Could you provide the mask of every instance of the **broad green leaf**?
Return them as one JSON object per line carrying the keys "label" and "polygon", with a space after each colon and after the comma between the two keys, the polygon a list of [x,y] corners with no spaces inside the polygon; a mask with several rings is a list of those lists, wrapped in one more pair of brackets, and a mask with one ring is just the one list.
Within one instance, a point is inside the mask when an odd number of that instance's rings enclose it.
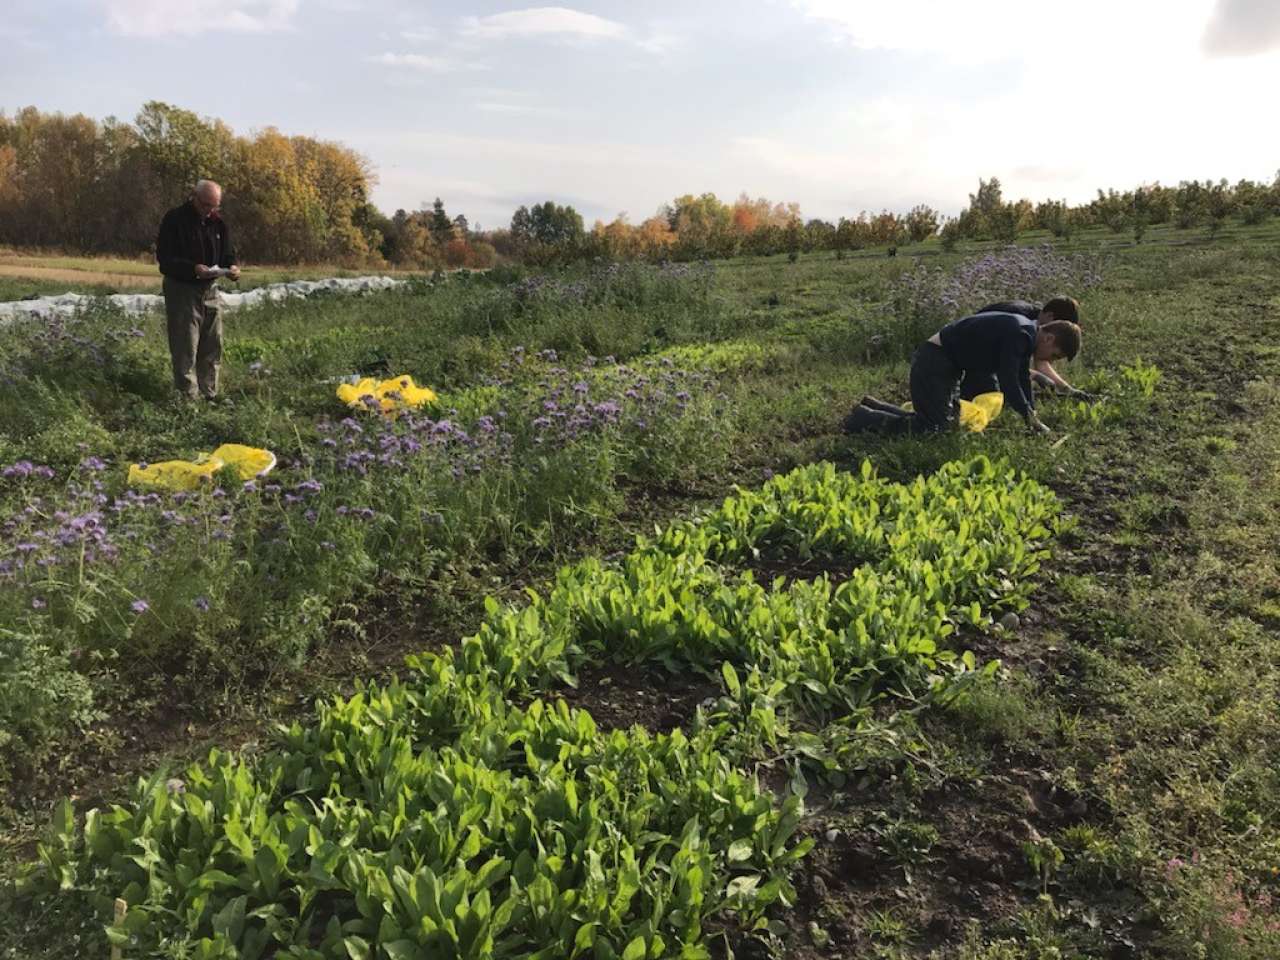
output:
{"label": "broad green leaf", "polygon": [[727,689],[730,695],[735,698],[739,696],[741,688],[739,678],[736,671],[732,665],[727,661],[722,664],[721,672]]}
{"label": "broad green leaf", "polygon": [[386,960],[422,960],[426,953],[415,942],[405,939],[401,939],[393,942],[383,943],[380,948],[381,952],[385,955]]}
{"label": "broad green leaf", "polygon": [[728,858],[730,862],[739,862],[749,860],[753,851],[751,841],[747,839],[739,839],[730,844],[728,851]]}

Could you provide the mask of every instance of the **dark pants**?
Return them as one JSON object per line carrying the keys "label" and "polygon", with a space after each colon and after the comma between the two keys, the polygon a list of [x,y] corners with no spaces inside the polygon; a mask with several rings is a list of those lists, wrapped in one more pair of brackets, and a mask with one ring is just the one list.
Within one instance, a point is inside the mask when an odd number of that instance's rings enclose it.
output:
{"label": "dark pants", "polygon": [[959,410],[956,394],[962,371],[947,356],[940,346],[926,342],[915,352],[910,373],[910,392],[914,413],[884,405],[873,407],[861,406],[854,412],[850,429],[857,431],[872,431],[890,435],[936,432],[947,429],[957,422]]}
{"label": "dark pants", "polygon": [[966,372],[960,385],[960,399],[971,401],[980,394],[1000,391],[998,379],[994,374],[983,375]]}
{"label": "dark pants", "polygon": [[216,396],[222,352],[222,324],[217,303],[217,294],[213,284],[189,283],[165,277],[163,283],[168,337],[175,389],[189,398]]}

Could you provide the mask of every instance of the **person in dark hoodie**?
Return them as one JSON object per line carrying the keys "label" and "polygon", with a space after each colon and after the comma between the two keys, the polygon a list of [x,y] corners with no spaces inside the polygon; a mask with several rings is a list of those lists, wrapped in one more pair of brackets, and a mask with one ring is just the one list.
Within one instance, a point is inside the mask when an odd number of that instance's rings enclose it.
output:
{"label": "person in dark hoodie", "polygon": [[212,400],[217,396],[223,334],[215,283],[220,275],[237,281],[240,273],[227,224],[220,218],[221,186],[209,180],[199,180],[187,202],[166,212],[161,222],[156,245],[156,256],[163,282],[167,329],[175,388],[186,398]]}
{"label": "person in dark hoodie", "polygon": [[[1018,314],[1043,324],[1062,319],[1080,326],[1079,305],[1074,299],[1062,295],[1049,300],[1040,306],[1024,300],[1012,300],[989,304],[974,313],[1002,312]],[[1094,395],[1074,387],[1061,376],[1049,362],[1036,362],[1031,373],[1032,381],[1039,386],[1053,390],[1070,397],[1086,401],[1096,399]],[[993,377],[983,378],[966,376],[961,384],[960,399],[971,400],[978,394],[999,390]]]}
{"label": "person in dark hoodie", "polygon": [[1013,312],[982,312],[953,321],[919,347],[913,359],[910,376],[912,412],[867,397],[844,419],[845,432],[877,432],[890,435],[937,432],[953,426],[958,419],[958,388],[964,377],[995,385],[1003,393],[1005,407],[1023,416],[1029,428],[1038,432],[1050,432],[1036,415],[1030,380],[1030,364],[1074,359],[1081,347],[1081,329],[1070,321],[1056,320],[1040,325],[1029,317]]}

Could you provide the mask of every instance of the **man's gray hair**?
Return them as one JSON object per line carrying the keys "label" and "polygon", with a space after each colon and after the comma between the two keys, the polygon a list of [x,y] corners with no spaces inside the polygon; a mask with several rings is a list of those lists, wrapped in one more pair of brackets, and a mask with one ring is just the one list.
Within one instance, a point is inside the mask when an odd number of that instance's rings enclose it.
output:
{"label": "man's gray hair", "polygon": [[196,182],[192,192],[197,195],[203,195],[216,190],[220,195],[222,190],[219,184],[211,180],[205,179],[201,179]]}

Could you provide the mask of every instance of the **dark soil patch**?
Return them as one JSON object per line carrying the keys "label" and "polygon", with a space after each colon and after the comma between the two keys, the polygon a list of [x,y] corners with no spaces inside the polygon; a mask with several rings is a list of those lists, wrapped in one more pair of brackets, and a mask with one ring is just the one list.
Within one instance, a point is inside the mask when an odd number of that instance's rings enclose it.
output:
{"label": "dark soil patch", "polygon": [[[880,951],[895,947],[903,951],[892,955],[924,957],[961,939],[968,925],[977,922],[990,931],[1013,923],[1022,911],[1033,908],[1043,887],[1024,849],[1085,820],[1090,812],[1082,799],[1063,791],[1032,766],[1036,758],[997,757],[992,767],[1007,771],[972,783],[937,788],[909,800],[885,790],[834,817],[810,819],[803,830],[816,844],[794,877],[798,900],[795,910],[781,916],[792,933],[789,958],[837,958],[880,955]],[[1106,905],[1096,911],[1098,956],[1129,957],[1146,936],[1132,914],[1130,891],[1118,888],[1104,892]],[[923,822],[937,831],[938,843],[915,854],[905,854],[892,837],[899,817]],[[1061,874],[1050,879],[1050,891],[1064,902],[1073,900],[1072,878]]]}
{"label": "dark soil patch", "polygon": [[825,575],[835,586],[849,579],[853,570],[861,564],[857,560],[826,557],[813,557],[802,561],[794,556],[772,556],[764,555],[743,566],[745,570],[750,571],[758,583],[769,585],[780,576],[789,581],[803,581],[814,580]]}
{"label": "dark soil patch", "polygon": [[588,667],[580,672],[577,688],[563,688],[557,692],[571,707],[587,710],[601,730],[624,729],[637,724],[655,733],[664,733],[690,724],[699,704],[722,695],[719,681],[692,671],[673,673],[649,666],[613,663]]}

